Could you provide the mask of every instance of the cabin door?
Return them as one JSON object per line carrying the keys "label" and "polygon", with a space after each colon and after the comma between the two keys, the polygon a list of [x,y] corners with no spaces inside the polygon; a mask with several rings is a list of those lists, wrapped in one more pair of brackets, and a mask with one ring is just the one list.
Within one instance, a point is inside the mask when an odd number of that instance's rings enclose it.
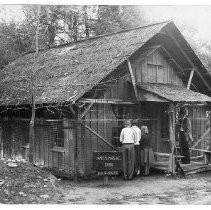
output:
{"label": "cabin door", "polygon": [[154,152],[155,151],[157,151],[157,143],[158,129],[158,125],[157,108],[157,103],[151,102],[142,102],[140,105],[138,112],[139,114],[139,127],[145,125],[148,127],[150,136],[151,136],[151,140]]}

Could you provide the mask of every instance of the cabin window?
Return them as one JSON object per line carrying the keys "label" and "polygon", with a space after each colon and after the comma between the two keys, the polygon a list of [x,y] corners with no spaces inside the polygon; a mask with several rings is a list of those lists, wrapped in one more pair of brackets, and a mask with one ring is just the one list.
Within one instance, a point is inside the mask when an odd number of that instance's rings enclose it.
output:
{"label": "cabin window", "polygon": [[59,147],[64,147],[64,134],[63,129],[62,129],[58,127],[57,134],[56,132],[56,137],[54,142],[54,146]]}
{"label": "cabin window", "polygon": [[167,109],[168,111],[168,107],[167,105],[163,105],[161,108],[161,138],[169,138],[169,118],[168,113]]}
{"label": "cabin window", "polygon": [[161,82],[162,84],[163,80],[163,66],[158,64],[147,63],[149,64],[147,64],[148,68],[148,75],[151,82]]}

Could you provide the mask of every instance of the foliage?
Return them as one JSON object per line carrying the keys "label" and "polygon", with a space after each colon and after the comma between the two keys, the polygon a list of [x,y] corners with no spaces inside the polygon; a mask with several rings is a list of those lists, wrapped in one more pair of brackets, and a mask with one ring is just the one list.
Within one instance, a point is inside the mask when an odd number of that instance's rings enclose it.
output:
{"label": "foliage", "polygon": [[188,29],[186,25],[180,25],[180,30],[185,37],[188,42],[194,51],[200,59],[205,67],[210,73],[211,75],[211,43],[210,43],[206,41],[201,40],[197,37],[197,33],[196,29],[192,28],[193,27],[188,27]]}
{"label": "foliage", "polygon": [[[44,5],[46,6],[41,6],[39,34],[39,48],[45,49],[57,45],[64,43],[73,42],[93,36],[109,33],[142,25],[144,22],[143,14],[138,6],[101,6],[83,5],[79,6],[55,5]],[[8,23],[2,22],[0,24],[0,67],[4,66],[24,53],[35,50],[35,37],[36,29],[37,9],[36,5],[24,5],[23,10],[25,15],[25,19],[23,22],[19,23],[13,21]]]}
{"label": "foliage", "polygon": [[31,48],[32,38],[27,26],[25,23],[21,24],[18,24],[14,22],[10,22],[12,23],[0,23],[0,68],[8,64],[8,63],[16,58],[23,53],[28,51]]}
{"label": "foliage", "polygon": [[143,25],[143,23],[147,23],[146,22],[141,11],[140,7],[136,6],[112,6],[109,5],[105,6],[99,6],[97,12],[97,16],[96,20],[93,25],[93,29],[96,35],[98,35],[115,32],[124,29],[128,29]]}

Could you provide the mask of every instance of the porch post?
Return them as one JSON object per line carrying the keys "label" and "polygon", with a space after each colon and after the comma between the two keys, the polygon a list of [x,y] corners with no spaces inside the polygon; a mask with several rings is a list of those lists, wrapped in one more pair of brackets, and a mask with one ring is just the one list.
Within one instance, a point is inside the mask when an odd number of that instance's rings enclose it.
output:
{"label": "porch post", "polygon": [[193,68],[191,71],[188,82],[187,87],[187,89],[190,89],[191,84],[194,72],[195,69]]}
{"label": "porch post", "polygon": [[211,151],[211,102],[209,105],[210,117],[209,115],[210,119],[209,118],[210,121],[210,135],[209,142],[209,146],[208,150]]}
{"label": "porch post", "polygon": [[127,59],[127,62],[130,74],[133,86],[135,94],[136,100],[138,100],[138,91],[137,90],[135,77],[133,72],[131,64],[129,59]]}
{"label": "porch post", "polygon": [[0,158],[3,158],[3,153],[4,155],[3,150],[3,141],[2,134],[3,130],[1,126],[0,127]]}
{"label": "porch post", "polygon": [[[85,155],[84,157],[85,152],[85,148],[83,135],[83,131],[81,123],[80,124],[82,117],[83,119],[83,113],[85,112],[81,113],[81,109],[79,107],[78,110],[78,117],[76,119],[76,131],[77,147],[78,156],[77,154],[78,163],[77,166],[78,166],[77,170],[80,176],[81,175],[85,175]],[[84,115],[85,117],[85,114]]]}
{"label": "porch post", "polygon": [[175,106],[172,102],[169,106],[169,132],[170,136],[169,134],[170,139],[171,151],[169,158],[169,162],[168,171],[173,174],[175,173],[175,164],[174,151],[176,146],[175,141]]}

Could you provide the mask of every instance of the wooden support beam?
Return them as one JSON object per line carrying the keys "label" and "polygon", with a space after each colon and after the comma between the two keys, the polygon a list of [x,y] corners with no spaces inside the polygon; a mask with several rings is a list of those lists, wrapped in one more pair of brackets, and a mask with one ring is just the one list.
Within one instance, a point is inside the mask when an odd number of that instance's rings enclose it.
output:
{"label": "wooden support beam", "polygon": [[95,99],[83,98],[78,101],[80,102],[87,103],[91,103],[106,104],[136,104],[130,101],[124,101],[120,99]]}
{"label": "wooden support beam", "polygon": [[154,153],[155,156],[164,157],[168,157],[169,159],[170,154],[169,153],[165,153],[155,152]]}
{"label": "wooden support beam", "polygon": [[195,142],[191,149],[194,149],[203,139],[210,131],[210,126],[202,135],[197,141],[198,142]]}
{"label": "wooden support beam", "polygon": [[127,61],[127,62],[129,70],[130,73],[133,86],[136,98],[137,101],[138,99],[138,91],[137,90],[136,83],[132,68],[131,64],[128,58]]}
{"label": "wooden support beam", "polygon": [[3,137],[2,136],[3,130],[0,126],[0,158],[3,158],[4,154],[3,149],[4,149],[3,144]]}
{"label": "wooden support beam", "polygon": [[196,160],[204,157],[205,156],[202,155],[198,156],[190,157],[190,160]]}
{"label": "wooden support beam", "polygon": [[210,86],[207,82],[202,75],[198,70],[197,68],[197,71],[196,71],[200,78],[201,78],[205,85],[208,89],[210,91],[211,91],[211,87]]}
{"label": "wooden support beam", "polygon": [[176,45],[179,49],[183,55],[187,60],[192,67],[193,68],[195,68],[197,73],[204,83],[206,87],[207,87],[209,91],[211,91],[211,87],[210,86],[199,71],[195,66],[194,64],[186,53],[182,48],[178,42],[169,30],[165,30],[166,32]]}
{"label": "wooden support beam", "polygon": [[86,128],[101,140],[106,144],[112,148],[113,149],[117,151],[118,151],[118,149],[105,139],[90,127],[86,125],[82,122],[80,120],[81,125],[82,125]]}
{"label": "wooden support beam", "polygon": [[171,103],[169,107],[169,130],[170,136],[171,148],[171,152],[169,156],[169,160],[168,171],[172,173],[173,174],[175,174],[175,162],[174,153],[176,145],[175,142],[175,107],[173,103]]}
{"label": "wooden support beam", "polygon": [[[210,151],[211,149],[211,130],[210,133],[209,143],[207,147],[208,147]],[[211,104],[209,104],[210,118],[209,116],[210,128],[211,126]]]}
{"label": "wooden support beam", "polygon": [[108,184],[109,177],[106,175],[104,175],[103,178],[103,185],[105,186],[109,185]]}
{"label": "wooden support beam", "polygon": [[189,80],[188,79],[187,89],[190,89],[190,87],[192,80],[194,72],[194,69],[192,69],[190,73]]}
{"label": "wooden support beam", "polygon": [[78,118],[79,120],[76,121],[76,127],[75,125],[76,132],[77,146],[78,146],[77,150],[78,154],[78,160],[77,169],[79,174],[83,176],[85,173],[85,153],[86,149],[85,145],[84,138],[83,139],[84,134],[81,123],[79,122],[80,120],[79,118],[81,115],[81,111],[79,108],[77,115],[78,113]]}
{"label": "wooden support beam", "polygon": [[[154,152],[154,155],[161,157],[170,157],[171,153],[169,154],[170,153],[166,153]],[[185,156],[177,155],[177,158],[182,158]]]}
{"label": "wooden support beam", "polygon": [[[104,118],[106,119],[92,118],[94,119],[84,119],[81,121],[86,122],[106,122],[110,121],[115,122],[123,122],[126,120],[124,119],[111,119],[113,118],[108,119]],[[157,121],[157,118],[143,118],[139,121]]]}
{"label": "wooden support beam", "polygon": [[168,56],[172,62],[176,65],[179,70],[180,68],[180,70],[185,77],[187,77],[187,76],[184,71],[184,70],[175,60],[168,51],[169,50],[167,50],[163,47],[160,48],[168,55]]}
{"label": "wooden support beam", "polygon": [[198,151],[206,153],[210,153],[211,155],[211,151],[202,149],[196,149],[190,148],[190,150],[194,151]]}
{"label": "wooden support beam", "polygon": [[74,116],[75,116],[76,113],[73,108],[72,105],[69,105],[69,107]]}
{"label": "wooden support beam", "polygon": [[207,171],[210,171],[211,170],[211,166],[209,165],[204,165],[206,166],[202,166],[194,169],[193,170],[185,171],[185,174],[188,175],[199,173]]}
{"label": "wooden support beam", "polygon": [[86,108],[80,116],[79,119],[82,119],[90,109],[93,105],[95,103],[93,102],[89,104],[87,108],[86,106]]}
{"label": "wooden support beam", "polygon": [[175,107],[173,103],[170,103],[169,108],[169,126],[170,140],[172,144],[172,153],[175,147]]}
{"label": "wooden support beam", "polygon": [[[187,76],[184,69],[178,64],[168,51],[169,50],[167,50],[162,46],[161,45],[161,49],[168,55],[170,59],[177,67],[186,78]],[[194,88],[199,92],[199,91],[195,85],[193,83]]]}
{"label": "wooden support beam", "polygon": [[189,149],[195,151],[199,151],[203,153],[204,161],[205,164],[210,164],[211,155],[211,151],[200,149]]}

